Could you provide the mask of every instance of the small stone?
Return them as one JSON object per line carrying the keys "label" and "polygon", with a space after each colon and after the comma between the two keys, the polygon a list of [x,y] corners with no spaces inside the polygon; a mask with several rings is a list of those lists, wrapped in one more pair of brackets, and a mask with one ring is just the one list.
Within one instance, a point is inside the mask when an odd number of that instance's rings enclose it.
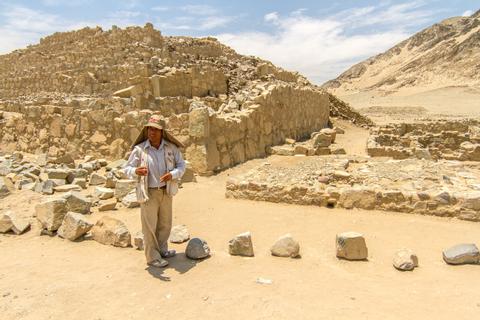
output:
{"label": "small stone", "polygon": [[90,177],[89,184],[90,185],[92,186],[103,185],[106,183],[107,178],[101,175],[96,173],[92,173]]}
{"label": "small stone", "polygon": [[74,178],[74,180],[72,182],[73,185],[77,185],[81,187],[82,189],[86,189],[87,187],[87,182],[85,178]]}
{"label": "small stone", "polygon": [[173,243],[182,243],[186,241],[190,238],[190,235],[186,226],[184,225],[175,225],[171,230],[169,241]]}
{"label": "small stone", "polygon": [[98,220],[97,222],[91,230],[94,240],[100,243],[107,245],[111,245],[119,247],[127,247],[131,246],[131,236],[125,224],[121,221],[117,219],[105,216]]}
{"label": "small stone", "polygon": [[137,199],[137,196],[135,190],[132,190],[131,192],[124,197],[123,196],[122,203],[123,205],[128,208],[135,208],[140,206],[140,204]]}
{"label": "small stone", "polygon": [[250,232],[246,232],[236,236],[236,237],[229,241],[229,253],[232,255],[244,256],[249,257],[253,257],[254,255],[253,245],[252,243],[251,236]]}
{"label": "small stone", "polygon": [[0,233],[6,233],[10,231],[12,229],[13,225],[13,224],[9,215],[7,214],[9,213],[5,213],[1,215],[0,216]]}
{"label": "small stone", "polygon": [[444,261],[448,264],[456,265],[465,264],[476,264],[480,262],[480,254],[479,250],[475,244],[458,244],[448,249],[443,251],[443,257]]}
{"label": "small stone", "polygon": [[123,159],[118,159],[120,160],[116,160],[110,163],[106,166],[106,170],[109,171],[116,169],[122,168],[126,163],[127,161]]}
{"label": "small stone", "polygon": [[61,186],[66,185],[66,180],[64,179],[50,179],[47,181],[51,181],[53,183],[53,187]]}
{"label": "small stone", "polygon": [[366,245],[365,240],[362,234],[354,232],[344,232],[346,233],[337,234],[336,239],[336,257],[351,260],[363,260],[367,259],[368,255],[368,250]]}
{"label": "small stone", "polygon": [[298,242],[294,240],[290,234],[286,234],[278,239],[275,243],[271,248],[271,254],[275,256],[282,257],[288,257],[295,258],[299,256],[300,247]]}
{"label": "small stone", "polygon": [[396,252],[393,259],[393,266],[397,269],[401,271],[410,271],[414,269],[416,267],[418,267],[418,259],[416,255],[411,250],[405,249],[403,249]]}
{"label": "small stone", "polygon": [[209,256],[210,254],[210,249],[207,243],[203,240],[199,238],[193,238],[188,242],[185,253],[188,258],[196,260],[205,258]]}
{"label": "small stone", "polygon": [[117,202],[118,201],[114,198],[108,200],[100,202],[98,209],[100,211],[104,211],[115,210],[116,208]]}
{"label": "small stone", "polygon": [[136,233],[134,237],[134,246],[135,246],[137,250],[144,250],[144,236],[142,232],[140,231]]}
{"label": "small stone", "polygon": [[94,196],[101,200],[104,200],[112,198],[113,198],[114,194],[114,190],[109,188],[101,187],[95,187]]}
{"label": "small stone", "polygon": [[56,233],[61,237],[73,241],[77,240],[89,231],[93,227],[92,223],[88,222],[82,214],[74,212],[68,212],[65,216],[61,226]]}
{"label": "small stone", "polygon": [[55,192],[64,192],[77,191],[81,191],[82,189],[80,186],[76,185],[64,185],[60,186],[57,186],[53,188]]}
{"label": "small stone", "polygon": [[114,172],[107,172],[105,177],[106,177],[105,187],[107,188],[111,188],[111,189],[115,188],[116,182],[118,180],[113,173]]}
{"label": "small stone", "polygon": [[11,194],[10,190],[5,182],[4,178],[2,177],[0,177],[0,199],[2,199]]}

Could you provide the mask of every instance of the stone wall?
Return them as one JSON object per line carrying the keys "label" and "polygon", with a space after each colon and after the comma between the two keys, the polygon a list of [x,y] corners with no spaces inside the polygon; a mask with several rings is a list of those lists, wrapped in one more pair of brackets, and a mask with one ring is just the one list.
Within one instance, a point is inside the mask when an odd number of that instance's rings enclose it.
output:
{"label": "stone wall", "polygon": [[[197,166],[193,169],[199,172],[210,173],[224,169],[251,159],[266,156],[266,151],[268,147],[284,143],[286,138],[291,138],[300,140],[310,137],[311,132],[318,131],[327,126],[329,117],[329,106],[328,95],[321,91],[316,91],[309,88],[300,88],[289,85],[272,86],[244,104],[244,108],[237,113],[209,115],[206,109],[193,110],[190,114],[190,137],[193,143],[186,151],[187,158]],[[195,161],[191,159],[204,159],[204,161]]]}
{"label": "stone wall", "polygon": [[392,157],[395,159],[404,159],[412,157],[423,159],[431,159],[436,160],[441,159],[465,161],[480,161],[480,132],[479,122],[472,120],[466,120],[464,121],[438,121],[423,123],[406,123],[389,125],[373,128],[371,130],[371,134],[367,143],[367,150],[369,155],[375,157]]}
{"label": "stone wall", "polygon": [[212,98],[197,105],[195,100],[177,97],[157,98],[151,109],[137,110],[129,98],[116,98],[93,100],[84,109],[77,103],[69,103],[75,106],[33,105],[18,105],[4,106],[3,118],[0,128],[1,149],[6,152],[15,150],[36,153],[47,153],[52,157],[59,157],[69,152],[74,157],[80,157],[88,154],[101,156],[110,159],[123,157],[138,134],[141,126],[152,113],[159,113],[166,117],[169,128],[186,146],[185,155],[192,165],[194,170],[201,174],[210,174],[254,158],[266,156],[266,147],[284,143],[286,138],[302,139],[326,126],[328,122],[329,110],[328,96],[324,93],[307,87],[301,88],[290,85],[278,85],[262,90],[258,90],[243,104],[242,109],[232,113],[218,113],[210,105],[219,105],[219,101]]}
{"label": "stone wall", "polygon": [[281,162],[281,157],[271,159],[266,163],[242,175],[231,177],[226,183],[226,196],[232,198],[288,203],[293,204],[322,206],[332,208],[337,207],[349,209],[381,210],[433,215],[445,217],[453,217],[474,221],[480,221],[480,193],[478,189],[478,180],[480,176],[480,168],[478,164],[468,165],[459,162],[445,161],[441,160],[437,162],[409,159],[396,161],[371,159],[358,157],[326,156],[316,159],[306,158],[292,165],[287,165]]}

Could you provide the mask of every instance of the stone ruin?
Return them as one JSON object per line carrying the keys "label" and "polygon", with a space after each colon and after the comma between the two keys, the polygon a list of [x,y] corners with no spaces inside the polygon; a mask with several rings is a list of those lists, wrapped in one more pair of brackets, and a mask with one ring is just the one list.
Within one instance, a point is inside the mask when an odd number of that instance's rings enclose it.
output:
{"label": "stone ruin", "polygon": [[480,165],[454,161],[440,160],[436,162],[415,159],[395,160],[374,159],[358,156],[333,155],[321,157],[297,157],[297,162],[293,165],[285,165],[281,157],[273,158],[262,165],[244,174],[232,177],[226,183],[226,197],[245,199],[319,206],[334,208],[339,207],[349,209],[381,210],[452,217],[473,221],[480,221]]}
{"label": "stone ruin", "polygon": [[370,156],[375,157],[391,157],[395,159],[401,159],[412,158],[436,160],[443,159],[447,160],[470,161],[480,161],[480,123],[476,120],[463,120],[461,121],[437,121],[422,123],[411,123],[391,124],[383,126],[371,128],[371,134],[367,144],[367,151]]}
{"label": "stone ruin", "polygon": [[56,33],[43,39],[39,43],[0,57],[0,129],[1,151],[10,152],[15,150],[48,155],[51,162],[60,162],[65,157],[76,159],[89,155],[110,159],[123,158],[129,150],[143,123],[153,112],[165,116],[169,129],[185,144],[184,155],[196,172],[203,175],[209,175],[250,159],[265,156],[269,147],[284,143],[287,138],[301,140],[310,137],[311,133],[328,127],[330,110],[336,116],[350,119],[361,125],[367,125],[368,120],[297,73],[286,71],[258,58],[242,56],[212,38],[164,37],[148,23],[143,27],[116,28],[104,32],[101,28],[88,28],[66,33]]}

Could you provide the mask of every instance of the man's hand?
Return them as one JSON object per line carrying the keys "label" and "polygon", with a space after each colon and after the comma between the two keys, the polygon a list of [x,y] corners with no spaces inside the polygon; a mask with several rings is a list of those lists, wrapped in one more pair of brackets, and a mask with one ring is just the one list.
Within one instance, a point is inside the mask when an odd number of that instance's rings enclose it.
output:
{"label": "man's hand", "polygon": [[145,176],[148,174],[148,170],[147,167],[137,167],[135,171],[135,174],[139,176]]}
{"label": "man's hand", "polygon": [[160,177],[160,181],[163,182],[164,182],[168,181],[172,179],[172,174],[169,172],[164,175]]}

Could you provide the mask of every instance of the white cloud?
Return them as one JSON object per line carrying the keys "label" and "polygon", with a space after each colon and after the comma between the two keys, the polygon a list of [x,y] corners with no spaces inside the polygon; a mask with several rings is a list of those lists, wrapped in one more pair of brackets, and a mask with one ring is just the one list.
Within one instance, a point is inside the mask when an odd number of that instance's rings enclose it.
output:
{"label": "white cloud", "polygon": [[211,6],[207,5],[188,5],[180,7],[180,10],[192,15],[203,15],[208,16],[215,15],[219,12],[218,11],[217,9]]}
{"label": "white cloud", "polygon": [[467,17],[471,16],[474,12],[473,10],[469,10],[465,11],[462,15],[462,16]]}
{"label": "white cloud", "polygon": [[170,9],[169,7],[161,6],[154,6],[156,7],[152,7],[151,10],[153,11],[162,12],[169,11]]}
{"label": "white cloud", "polygon": [[271,61],[275,64],[293,71],[298,71],[306,76],[312,81],[319,84],[334,78],[351,66],[369,57],[384,51],[411,35],[409,27],[424,23],[432,17],[433,13],[423,10],[420,2],[416,1],[410,3],[387,6],[383,5],[352,9],[328,17],[320,18],[311,17],[298,10],[285,17],[281,16],[276,12],[267,13],[263,20],[274,28],[273,33],[259,32],[233,33],[215,35],[217,38],[242,54],[254,55]]}

